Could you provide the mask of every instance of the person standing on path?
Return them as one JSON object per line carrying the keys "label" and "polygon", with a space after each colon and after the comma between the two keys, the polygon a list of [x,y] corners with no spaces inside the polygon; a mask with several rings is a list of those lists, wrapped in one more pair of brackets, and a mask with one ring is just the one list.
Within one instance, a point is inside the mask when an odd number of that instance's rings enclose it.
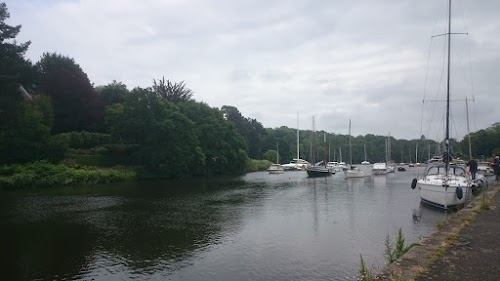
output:
{"label": "person standing on path", "polygon": [[475,159],[471,158],[467,164],[468,167],[472,177],[472,180],[475,180],[476,178],[477,168],[478,170],[477,161]]}
{"label": "person standing on path", "polygon": [[500,156],[496,155],[494,159],[492,164],[493,166],[495,177],[496,182],[499,182],[500,180]]}

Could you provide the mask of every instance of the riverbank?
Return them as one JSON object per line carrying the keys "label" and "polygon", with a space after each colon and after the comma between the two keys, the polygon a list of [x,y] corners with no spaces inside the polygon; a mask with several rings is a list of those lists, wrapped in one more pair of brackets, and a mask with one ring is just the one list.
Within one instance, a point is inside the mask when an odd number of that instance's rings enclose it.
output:
{"label": "riverbank", "polygon": [[[164,173],[150,171],[141,166],[115,166],[109,167],[105,166],[83,165],[71,157],[71,165],[61,164],[53,164],[46,161],[40,161],[24,164],[17,164],[0,166],[0,189],[16,189],[46,187],[57,186],[65,186],[85,184],[103,184],[136,180],[169,179]],[[272,163],[266,160],[257,160],[249,159],[246,164],[246,172],[262,171],[267,169]]]}
{"label": "riverbank", "polygon": [[500,264],[500,241],[498,237],[500,230],[500,184],[492,183],[482,194],[478,196],[465,208],[448,216],[437,228],[433,233],[423,239],[400,259],[393,264],[388,265],[375,279],[382,280],[498,280],[498,264]]}
{"label": "riverbank", "polygon": [[109,168],[103,168],[83,166],[78,166],[70,167],[63,164],[53,164],[43,161],[26,164],[4,166],[0,167],[0,189],[11,189],[32,188],[58,186],[64,186],[80,184],[94,184],[119,182],[136,180],[136,172],[130,169],[121,167]]}

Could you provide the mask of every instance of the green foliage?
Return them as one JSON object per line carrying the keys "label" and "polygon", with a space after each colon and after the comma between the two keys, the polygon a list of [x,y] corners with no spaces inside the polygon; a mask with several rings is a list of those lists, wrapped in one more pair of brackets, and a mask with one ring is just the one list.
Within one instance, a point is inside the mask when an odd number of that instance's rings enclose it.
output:
{"label": "green foliage", "polygon": [[405,239],[401,228],[399,228],[397,235],[396,245],[394,246],[390,239],[389,235],[387,235],[385,242],[385,256],[386,260],[389,264],[392,263],[400,258],[414,246],[414,244],[412,244],[408,246],[405,245]]}
{"label": "green foliage", "polygon": [[126,96],[129,92],[125,84],[113,80],[113,82],[107,85],[97,87],[96,90],[105,106],[124,102]]}
{"label": "green foliage", "polygon": [[[500,148],[498,140],[500,139],[500,123],[495,123],[486,129],[480,130],[476,132],[470,134],[472,153],[473,157],[479,158],[483,158],[487,159],[491,157],[500,153]],[[463,140],[459,143],[463,151],[468,151],[468,136],[465,136]]]}
{"label": "green foliage", "polygon": [[36,66],[38,81],[41,90],[52,98],[55,118],[52,130],[55,133],[86,130],[93,131],[102,129],[103,123],[104,106],[100,100],[90,81],[79,65],[71,58],[54,53],[44,53]]}
{"label": "green foliage", "polygon": [[266,130],[263,128],[262,124],[255,119],[247,118],[243,117],[237,108],[232,106],[224,105],[221,109],[225,116],[227,120],[231,122],[235,127],[236,131],[242,136],[245,141],[247,148],[247,153],[250,158],[255,159],[259,159],[262,155],[263,148],[262,146],[264,138],[266,134]]}
{"label": "green foliage", "polygon": [[125,156],[120,157],[116,155],[71,155],[66,158],[73,161],[77,165],[85,166],[106,167],[111,167],[119,165],[125,165],[127,162],[127,157]]}
{"label": "green foliage", "polygon": [[114,138],[119,139],[128,144],[136,144],[138,148],[131,156],[130,163],[136,165],[144,165],[149,169],[161,173],[167,177],[180,177],[199,173],[199,167],[203,167],[205,163],[205,156],[199,144],[195,131],[195,124],[179,111],[178,107],[168,102],[162,101],[148,89],[135,88],[127,97],[123,105],[111,105],[107,111],[106,121]]}
{"label": "green foliage", "polygon": [[0,164],[24,163],[44,159],[52,162],[56,162],[62,159],[67,148],[66,144],[63,138],[56,136],[50,134],[51,115],[50,104],[48,104],[49,98],[37,94],[32,101],[22,101],[17,104],[17,114],[4,129],[0,134]]}
{"label": "green foliage", "polygon": [[15,165],[2,168],[3,170],[10,169],[14,171],[8,176],[0,177],[0,188],[19,188],[42,187],[48,187],[58,185],[91,184],[104,183],[108,183],[131,180],[135,179],[135,173],[129,170],[121,169],[99,169],[82,167],[76,168],[71,168],[61,164],[54,165],[45,161],[41,161],[22,165]]}
{"label": "green foliage", "polygon": [[359,270],[360,278],[359,280],[365,281],[369,281],[373,280],[373,275],[370,270],[365,263],[363,258],[361,254],[360,257],[360,265]]}
{"label": "green foliage", "polygon": [[[24,55],[31,42],[19,43],[15,40],[20,31],[22,25],[12,26],[5,22],[10,16],[7,7],[5,3],[0,3],[0,146],[2,146],[2,142],[12,129],[12,121],[18,118],[19,104],[22,99],[19,89],[19,85],[31,85],[33,82],[33,69],[30,61],[24,59]],[[6,162],[1,160],[0,162]]]}
{"label": "green foliage", "polygon": [[224,119],[222,112],[216,108],[212,108],[205,104],[193,101],[178,103],[181,112],[187,117],[195,123],[195,132],[201,148],[206,158],[206,164],[203,169],[202,174],[207,175],[216,175],[237,174],[245,172],[248,157],[244,151],[245,147],[243,139],[236,132],[231,123]]}
{"label": "green foliage", "polygon": [[75,132],[62,133],[58,135],[63,138],[68,142],[68,146],[75,149],[82,148],[86,149],[87,148],[91,148],[102,145],[111,143],[111,134],[94,133],[85,131]]}
{"label": "green foliage", "polygon": [[267,160],[262,160],[248,159],[246,163],[247,163],[246,172],[250,172],[263,171],[267,170],[271,165],[273,163]]}
{"label": "green foliage", "polygon": [[192,90],[188,89],[184,83],[184,80],[179,83],[174,83],[163,77],[157,81],[153,80],[154,83],[152,87],[152,90],[160,99],[177,103],[177,102],[190,101],[193,94]]}
{"label": "green foliage", "polygon": [[267,150],[263,155],[263,157],[262,158],[273,163],[276,162],[277,157],[277,153],[276,150]]}

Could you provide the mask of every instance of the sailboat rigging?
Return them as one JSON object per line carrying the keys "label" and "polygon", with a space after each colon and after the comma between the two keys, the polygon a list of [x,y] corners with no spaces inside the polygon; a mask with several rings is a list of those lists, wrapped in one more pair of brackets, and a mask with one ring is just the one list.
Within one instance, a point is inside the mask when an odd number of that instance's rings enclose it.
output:
{"label": "sailboat rigging", "polygon": [[349,118],[349,157],[350,161],[349,166],[348,168],[344,170],[345,176],[347,178],[355,178],[364,177],[364,171],[361,170],[357,167],[352,165],[352,151],[351,132],[351,121]]}
{"label": "sailboat rigging", "polygon": [[448,209],[465,203],[472,197],[472,188],[474,184],[467,176],[464,168],[457,165],[452,165],[452,157],[450,149],[450,79],[451,35],[461,33],[451,33],[451,0],[449,0],[448,7],[448,28],[447,33],[435,36],[447,36],[447,70],[446,93],[446,107],[445,134],[444,143],[445,149],[441,162],[430,164],[427,168],[425,176],[419,179],[414,178],[411,185],[412,189],[418,188],[422,202],[445,209]]}

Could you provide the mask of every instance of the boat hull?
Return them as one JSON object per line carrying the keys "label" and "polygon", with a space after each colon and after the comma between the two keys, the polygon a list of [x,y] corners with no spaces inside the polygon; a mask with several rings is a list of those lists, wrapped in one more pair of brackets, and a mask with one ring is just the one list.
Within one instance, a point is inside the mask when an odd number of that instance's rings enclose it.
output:
{"label": "boat hull", "polygon": [[[467,180],[463,177],[450,180],[449,179],[447,185],[443,184],[444,180],[442,177],[433,176],[418,180],[416,185],[420,193],[421,201],[426,204],[432,205],[444,209],[450,209],[463,204],[470,200],[472,197],[472,188],[467,185]],[[457,186],[462,196],[460,197],[457,193]]]}
{"label": "boat hull", "polygon": [[388,173],[389,172],[385,169],[372,169],[372,174],[375,175],[384,175]]}
{"label": "boat hull", "polygon": [[272,166],[267,169],[267,170],[269,173],[270,174],[280,174],[284,173],[284,169],[285,170],[281,165],[277,164],[273,164]]}
{"label": "boat hull", "polygon": [[331,176],[332,174],[328,168],[322,167],[312,166],[314,167],[311,167],[306,170],[309,177],[324,177]]}
{"label": "boat hull", "polygon": [[357,170],[356,170],[349,169],[344,171],[346,178],[361,178],[365,176],[365,173],[363,171]]}
{"label": "boat hull", "polygon": [[268,170],[269,174],[280,174],[284,173],[284,169],[280,169],[282,170]]}

